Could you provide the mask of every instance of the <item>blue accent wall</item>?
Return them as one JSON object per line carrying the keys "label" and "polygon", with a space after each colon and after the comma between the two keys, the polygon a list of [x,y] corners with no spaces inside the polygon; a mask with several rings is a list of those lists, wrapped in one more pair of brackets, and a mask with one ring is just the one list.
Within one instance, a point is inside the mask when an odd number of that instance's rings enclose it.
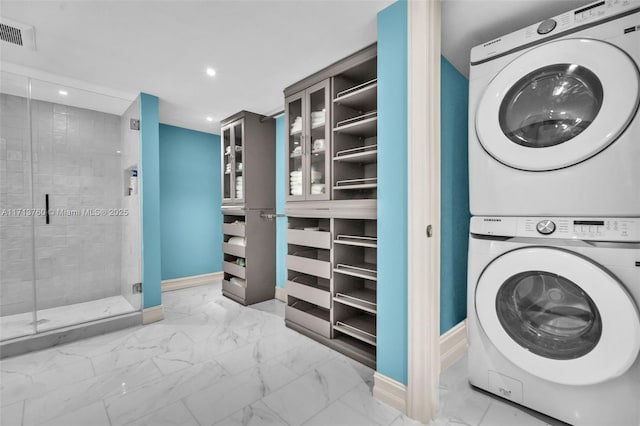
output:
{"label": "blue accent wall", "polygon": [[[276,212],[279,214],[284,214],[285,208],[285,166],[284,162],[285,148],[284,115],[276,117],[276,170],[275,174],[276,196]],[[285,256],[287,251],[286,232],[287,221],[286,217],[278,217],[276,221],[276,287],[284,287],[286,277]]]}
{"label": "blue accent wall", "polygon": [[142,257],[143,309],[161,305],[161,286],[160,201],[159,164],[159,133],[158,110],[158,98],[141,92],[140,97],[140,180]]}
{"label": "blue accent wall", "polygon": [[162,279],[165,280],[222,271],[222,231],[220,165],[220,136],[163,124],[159,126],[160,190],[160,207]]}
{"label": "blue accent wall", "polygon": [[377,18],[378,46],[378,187],[378,253],[377,308],[377,369],[380,373],[401,383],[407,383],[407,178],[406,170],[407,156],[407,2],[399,1],[379,12]]}
{"label": "blue accent wall", "polygon": [[466,317],[467,259],[469,224],[468,147],[468,80],[453,67],[446,59],[442,57],[441,64],[441,239],[441,275],[440,330],[442,335]]}

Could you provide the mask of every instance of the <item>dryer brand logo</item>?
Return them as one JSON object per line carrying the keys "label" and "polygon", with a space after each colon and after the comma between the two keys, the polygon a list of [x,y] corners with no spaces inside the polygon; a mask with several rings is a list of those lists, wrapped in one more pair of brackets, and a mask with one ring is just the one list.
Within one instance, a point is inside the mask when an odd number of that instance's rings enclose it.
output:
{"label": "dryer brand logo", "polygon": [[483,47],[486,47],[497,43],[501,41],[501,38],[497,39],[496,39],[492,41],[488,42],[483,45]]}
{"label": "dryer brand logo", "polygon": [[504,388],[503,387],[499,387],[499,389],[498,389],[501,394],[506,397],[511,397],[512,391]]}
{"label": "dryer brand logo", "polygon": [[486,222],[500,222],[503,220],[496,218],[484,218],[483,221]]}

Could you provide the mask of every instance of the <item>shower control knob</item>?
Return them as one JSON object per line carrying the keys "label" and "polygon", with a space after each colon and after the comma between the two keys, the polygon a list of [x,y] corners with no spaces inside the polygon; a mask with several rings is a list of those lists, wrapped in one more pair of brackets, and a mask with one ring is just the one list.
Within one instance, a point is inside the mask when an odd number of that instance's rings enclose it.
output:
{"label": "shower control knob", "polygon": [[554,222],[550,220],[542,220],[537,223],[536,227],[537,231],[541,234],[546,235],[552,234],[555,230],[556,226]]}

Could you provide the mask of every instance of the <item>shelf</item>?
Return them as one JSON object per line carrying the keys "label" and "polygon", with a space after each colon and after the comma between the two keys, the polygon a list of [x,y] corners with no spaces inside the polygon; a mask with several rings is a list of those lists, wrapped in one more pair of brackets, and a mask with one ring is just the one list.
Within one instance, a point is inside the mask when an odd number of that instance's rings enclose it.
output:
{"label": "shelf", "polygon": [[377,248],[377,238],[375,237],[356,236],[350,235],[338,235],[334,241],[334,244],[339,244],[346,245],[363,247],[372,248]]}
{"label": "shelf", "polygon": [[352,108],[361,110],[366,109],[376,108],[377,100],[377,78],[337,93],[336,97],[333,101],[334,103]]}
{"label": "shelf", "polygon": [[362,314],[341,321],[337,321],[334,327],[334,329],[371,345],[376,346],[376,318],[370,315]]}
{"label": "shelf", "polygon": [[332,271],[339,273],[360,278],[377,281],[377,265],[369,263],[363,263],[351,265],[338,263]]}
{"label": "shelf", "polygon": [[335,190],[345,190],[368,189],[377,188],[377,178],[361,178],[357,179],[340,180],[336,182],[333,188]]}
{"label": "shelf", "polygon": [[360,309],[373,314],[376,314],[377,305],[376,300],[376,292],[377,291],[365,288],[360,289],[355,289],[345,293],[336,293],[333,300],[340,303]]}
{"label": "shelf", "polygon": [[291,153],[290,156],[290,158],[300,158],[302,157],[302,153]]}
{"label": "shelf", "polygon": [[375,136],[377,133],[377,112],[375,111],[360,116],[338,122],[333,130],[334,132],[366,137]]}
{"label": "shelf", "polygon": [[290,135],[293,136],[297,136],[302,134],[302,129],[294,131],[290,131]]}
{"label": "shelf", "polygon": [[335,161],[358,163],[373,163],[377,161],[377,144],[374,144],[355,148],[338,151],[333,159]]}

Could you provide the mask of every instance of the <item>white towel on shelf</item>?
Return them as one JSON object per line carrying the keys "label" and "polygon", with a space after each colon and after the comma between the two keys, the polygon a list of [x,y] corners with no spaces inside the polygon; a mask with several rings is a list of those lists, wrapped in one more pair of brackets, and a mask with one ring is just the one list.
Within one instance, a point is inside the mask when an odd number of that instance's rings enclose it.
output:
{"label": "white towel on shelf", "polygon": [[233,237],[229,239],[228,244],[242,246],[246,246],[246,239],[243,237]]}

